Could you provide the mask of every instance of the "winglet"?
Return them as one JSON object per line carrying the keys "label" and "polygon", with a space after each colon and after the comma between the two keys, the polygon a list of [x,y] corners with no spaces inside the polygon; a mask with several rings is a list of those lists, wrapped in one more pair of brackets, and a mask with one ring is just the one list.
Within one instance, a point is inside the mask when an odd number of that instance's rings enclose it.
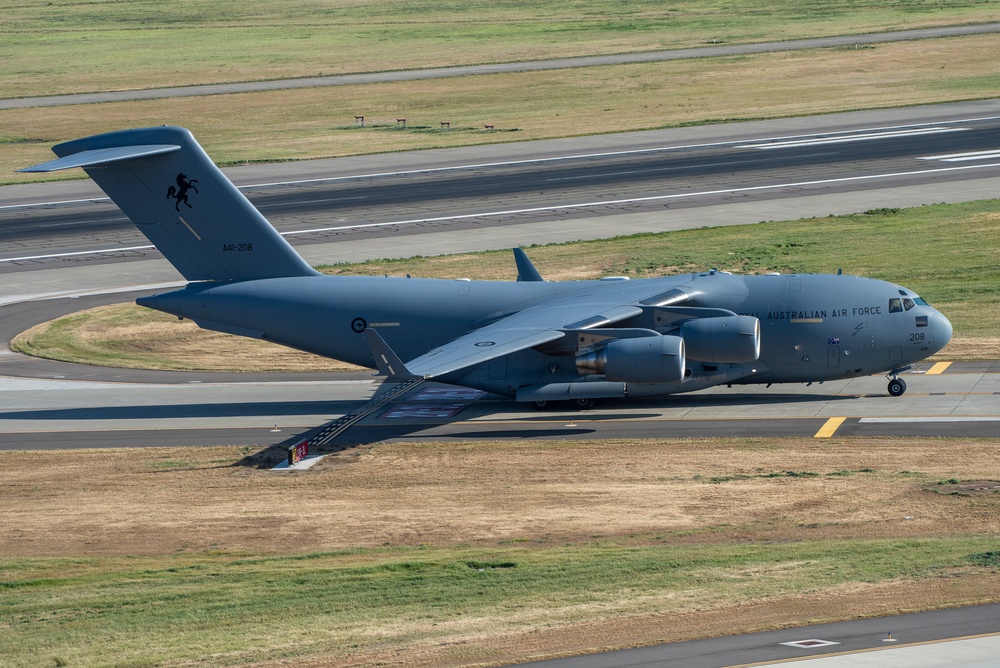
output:
{"label": "winglet", "polygon": [[544,280],[525,253],[521,247],[514,247],[513,251],[518,272],[517,282],[542,282]]}
{"label": "winglet", "polygon": [[388,381],[402,381],[420,378],[409,371],[404,364],[374,329],[369,328],[364,331],[367,338],[369,347],[371,351],[380,376],[386,376]]}

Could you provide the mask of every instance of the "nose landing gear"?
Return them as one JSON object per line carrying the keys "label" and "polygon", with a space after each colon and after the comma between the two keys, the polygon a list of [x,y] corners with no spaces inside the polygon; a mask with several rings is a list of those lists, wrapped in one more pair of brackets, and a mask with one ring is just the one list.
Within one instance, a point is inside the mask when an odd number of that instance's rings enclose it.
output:
{"label": "nose landing gear", "polygon": [[891,396],[896,397],[902,396],[905,392],[907,387],[906,382],[897,375],[912,368],[911,364],[906,366],[892,370],[888,375],[889,381],[887,389],[888,392]]}

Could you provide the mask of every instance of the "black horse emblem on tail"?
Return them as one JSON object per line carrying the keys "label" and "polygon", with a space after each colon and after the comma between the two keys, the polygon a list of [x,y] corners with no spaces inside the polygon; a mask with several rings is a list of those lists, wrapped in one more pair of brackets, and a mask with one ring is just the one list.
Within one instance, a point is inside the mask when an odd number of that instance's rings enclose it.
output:
{"label": "black horse emblem on tail", "polygon": [[176,178],[176,186],[169,186],[166,196],[169,200],[171,198],[176,200],[175,209],[179,212],[179,204],[183,203],[190,208],[193,208],[188,200],[188,191],[193,190],[198,193],[198,189],[193,185],[199,181],[195,180],[186,180],[186,175],[179,173]]}

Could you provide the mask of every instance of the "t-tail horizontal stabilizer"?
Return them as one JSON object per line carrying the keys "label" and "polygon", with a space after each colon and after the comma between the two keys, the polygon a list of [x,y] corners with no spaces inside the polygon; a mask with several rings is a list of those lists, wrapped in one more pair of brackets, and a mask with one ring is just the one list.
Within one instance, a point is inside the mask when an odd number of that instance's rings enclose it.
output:
{"label": "t-tail horizontal stabilizer", "polygon": [[165,126],[114,132],[71,141],[52,147],[58,159],[23,170],[27,172],[46,172],[82,167],[138,228],[188,281],[232,281],[313,275],[317,274],[214,164],[189,131],[183,128]]}
{"label": "t-tail horizontal stabilizer", "polygon": [[421,378],[409,372],[405,365],[382,338],[376,330],[369,328],[364,331],[380,377],[385,375],[388,382],[399,382]]}

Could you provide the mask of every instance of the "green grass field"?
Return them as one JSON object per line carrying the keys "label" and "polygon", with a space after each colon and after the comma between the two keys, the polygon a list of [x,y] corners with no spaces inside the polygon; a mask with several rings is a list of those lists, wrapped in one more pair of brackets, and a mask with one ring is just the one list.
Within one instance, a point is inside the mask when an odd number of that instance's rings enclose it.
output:
{"label": "green grass field", "polygon": [[0,95],[5,98],[56,94],[407,69],[678,48],[717,43],[742,43],[1000,20],[1000,9],[994,3],[966,0],[901,3],[888,0],[758,0],[736,4],[717,0],[689,0],[667,3],[651,0],[609,3],[598,0],[563,2],[416,0],[403,4],[389,0],[356,0],[332,3],[321,0],[300,0],[292,4],[257,0],[188,0],[166,4],[153,0],[75,2],[70,0],[16,0],[5,8],[0,33]]}
{"label": "green grass field", "polygon": [[[20,168],[51,159],[50,146],[57,142],[121,128],[174,124],[190,127],[218,164],[303,159],[528,140],[841,111],[988,98],[1000,88],[996,59],[1000,35],[891,43],[863,49],[846,48],[499,75],[490,75],[423,81],[74,106],[0,110],[0,184],[72,177],[68,172],[45,176],[16,173]],[[823,28],[823,34],[864,30],[847,17],[897,14],[890,27],[913,27],[931,22],[951,23],[994,18],[991,4],[931,3],[915,14],[878,3],[863,6],[878,11],[850,12],[855,3],[788,6],[784,3],[757,6],[742,23],[752,24],[762,15],[774,25],[735,41],[811,34],[810,21]],[[83,88],[115,87],[107,82],[120,75],[134,78],[125,88],[174,83],[164,72],[144,70],[140,60],[149,52],[177,67],[162,51],[138,48],[113,51],[116,57],[138,60],[103,69],[89,62],[85,72],[99,80]],[[731,22],[730,5],[694,1],[679,13],[686,20],[707,16]],[[44,81],[48,93],[59,91],[59,77],[42,67],[43,54],[28,59],[31,81]],[[481,60],[479,46],[453,34],[446,23],[436,44],[445,52],[462,42]],[[582,33],[571,40],[582,53],[630,49],[606,48]],[[373,49],[353,49],[364,54],[409,52],[405,44],[388,41]],[[58,62],[70,68],[87,62],[87,57],[62,55]],[[213,80],[245,79],[250,75],[221,72]],[[355,114],[367,115],[368,128],[355,128]],[[408,117],[408,130],[395,130],[396,117]],[[17,82],[6,80],[0,90],[14,90]],[[7,50],[12,59],[31,50]],[[86,32],[85,38],[98,40],[101,32]],[[441,130],[441,121],[450,121],[451,131]],[[74,7],[103,8],[108,2]],[[617,34],[631,36],[644,32],[625,30]],[[485,123],[495,124],[496,132],[485,131]],[[451,62],[466,62],[455,54]]]}
{"label": "green grass field", "polygon": [[635,546],[612,540],[561,547],[497,547],[492,549],[411,547],[274,557],[239,557],[230,555],[0,560],[0,625],[4,632],[2,666],[32,668],[44,665],[89,666],[230,665],[321,655],[334,664],[356,652],[417,643],[447,643],[468,635],[483,620],[489,619],[490,632],[535,628],[541,618],[549,626],[700,607],[737,604],[860,583],[876,584],[899,579],[923,580],[946,577],[952,569],[992,571],[993,563],[977,564],[976,557],[996,547],[991,537],[956,537],[915,540],[854,540],[776,544],[672,546],[669,536],[637,537]]}

